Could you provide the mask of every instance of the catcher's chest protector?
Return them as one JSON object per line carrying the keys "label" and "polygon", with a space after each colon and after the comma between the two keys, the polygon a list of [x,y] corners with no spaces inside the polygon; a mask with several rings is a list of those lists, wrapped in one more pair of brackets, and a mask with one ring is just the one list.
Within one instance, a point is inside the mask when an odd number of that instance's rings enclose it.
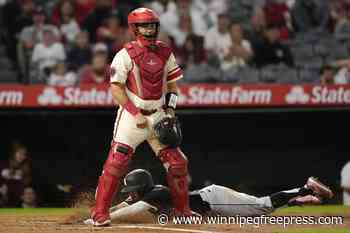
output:
{"label": "catcher's chest protector", "polygon": [[141,47],[135,42],[130,42],[125,45],[125,47],[134,64],[133,70],[129,74],[126,85],[127,85],[128,89],[141,98],[147,100],[157,100],[161,98],[163,94],[164,86],[166,81],[165,66],[168,59],[171,53],[171,49],[161,42],[157,42],[157,48],[153,50],[145,47]]}

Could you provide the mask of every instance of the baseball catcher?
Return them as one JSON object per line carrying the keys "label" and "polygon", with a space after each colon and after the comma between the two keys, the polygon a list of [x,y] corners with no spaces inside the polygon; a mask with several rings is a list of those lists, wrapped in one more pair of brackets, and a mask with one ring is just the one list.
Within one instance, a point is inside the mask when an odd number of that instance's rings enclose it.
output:
{"label": "baseball catcher", "polygon": [[[197,213],[204,215],[237,216],[235,215],[246,216],[257,216],[269,214],[278,208],[286,206],[313,204],[320,204],[323,198],[333,198],[333,193],[329,188],[313,177],[309,177],[305,185],[301,187],[279,192],[261,198],[238,192],[230,188],[218,185],[211,185],[201,189],[189,193],[189,200],[190,208]],[[155,217],[162,213],[172,217],[174,206],[169,189],[161,185],[155,185],[151,175],[148,171],[141,169],[136,169],[127,174],[124,180],[125,187],[120,191],[128,195],[127,199],[116,206],[110,209],[110,218],[116,222],[154,222]],[[84,224],[93,224],[93,220],[87,219]]]}
{"label": "baseball catcher", "polygon": [[177,64],[171,49],[164,43],[157,40],[160,24],[158,16],[151,10],[146,8],[139,8],[132,11],[128,16],[129,29],[134,33],[136,40],[126,44],[115,56],[110,67],[110,75],[111,91],[114,99],[119,105],[110,150],[96,189],[96,204],[91,213],[94,226],[106,226],[110,224],[110,215],[109,210],[113,197],[119,190],[120,180],[128,170],[128,165],[137,146],[146,140],[167,170],[167,180],[174,209],[178,215],[191,215],[188,198],[187,159],[179,147],[182,137],[180,128],[174,112],[176,107],[177,97],[177,86],[176,81],[183,77],[181,68]]}

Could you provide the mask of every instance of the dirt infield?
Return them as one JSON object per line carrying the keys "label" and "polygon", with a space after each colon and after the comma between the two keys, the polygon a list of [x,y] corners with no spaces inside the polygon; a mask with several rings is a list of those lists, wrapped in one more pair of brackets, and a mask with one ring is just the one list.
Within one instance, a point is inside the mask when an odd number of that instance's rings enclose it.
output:
{"label": "dirt infield", "polygon": [[[252,233],[262,232],[263,233],[270,233],[285,232],[285,230],[300,229],[298,230],[309,229],[325,229],[326,233],[330,229],[339,229],[338,233],[349,232],[344,229],[350,229],[350,213],[339,213],[339,216],[344,216],[343,220],[344,220],[343,224],[335,225],[289,225],[285,228],[281,225],[263,225],[259,227],[252,225],[246,225],[241,228],[238,224],[214,225],[216,224],[206,225],[202,225],[198,224],[194,225],[178,225],[168,224],[163,226],[158,224],[113,224],[113,226],[105,228],[95,228],[78,223],[72,224],[62,224],[63,220],[67,218],[67,213],[41,213],[40,211],[36,211],[32,213],[10,212],[11,213],[2,212],[0,214],[0,232],[17,233],[69,233],[73,232],[80,233],[94,232],[113,233],[119,232],[132,233],[148,233],[153,232],[158,233],[177,233],[181,232],[190,233],[214,233],[223,232]],[[318,213],[319,216],[323,215],[322,213]]]}

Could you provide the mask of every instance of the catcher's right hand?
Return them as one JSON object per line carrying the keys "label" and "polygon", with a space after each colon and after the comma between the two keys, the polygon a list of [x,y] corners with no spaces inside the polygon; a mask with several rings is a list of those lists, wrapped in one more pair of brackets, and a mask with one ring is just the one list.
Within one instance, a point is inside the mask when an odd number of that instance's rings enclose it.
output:
{"label": "catcher's right hand", "polygon": [[147,127],[147,120],[145,116],[143,114],[139,113],[135,116],[136,120],[136,123],[137,127],[143,129]]}

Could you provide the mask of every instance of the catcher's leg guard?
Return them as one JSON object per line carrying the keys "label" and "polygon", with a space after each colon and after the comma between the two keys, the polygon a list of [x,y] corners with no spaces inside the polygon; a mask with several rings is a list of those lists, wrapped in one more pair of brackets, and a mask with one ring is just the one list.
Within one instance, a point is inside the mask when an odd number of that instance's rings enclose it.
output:
{"label": "catcher's leg guard", "polygon": [[189,215],[193,214],[191,213],[189,206],[188,185],[188,181],[187,177],[188,173],[187,164],[187,159],[185,155],[181,151],[179,148],[164,148],[159,153],[159,157],[163,164],[167,170],[167,181],[171,192],[172,198],[174,205],[176,211],[182,214]]}
{"label": "catcher's leg guard", "polygon": [[100,223],[104,221],[109,218],[109,208],[115,194],[119,189],[120,183],[120,179],[124,176],[127,171],[129,162],[133,153],[133,149],[129,146],[121,143],[117,143],[113,142],[109,153],[108,158],[104,165],[104,168],[101,176],[100,176],[95,198],[96,200],[96,205],[92,213],[92,217],[95,222]]}

